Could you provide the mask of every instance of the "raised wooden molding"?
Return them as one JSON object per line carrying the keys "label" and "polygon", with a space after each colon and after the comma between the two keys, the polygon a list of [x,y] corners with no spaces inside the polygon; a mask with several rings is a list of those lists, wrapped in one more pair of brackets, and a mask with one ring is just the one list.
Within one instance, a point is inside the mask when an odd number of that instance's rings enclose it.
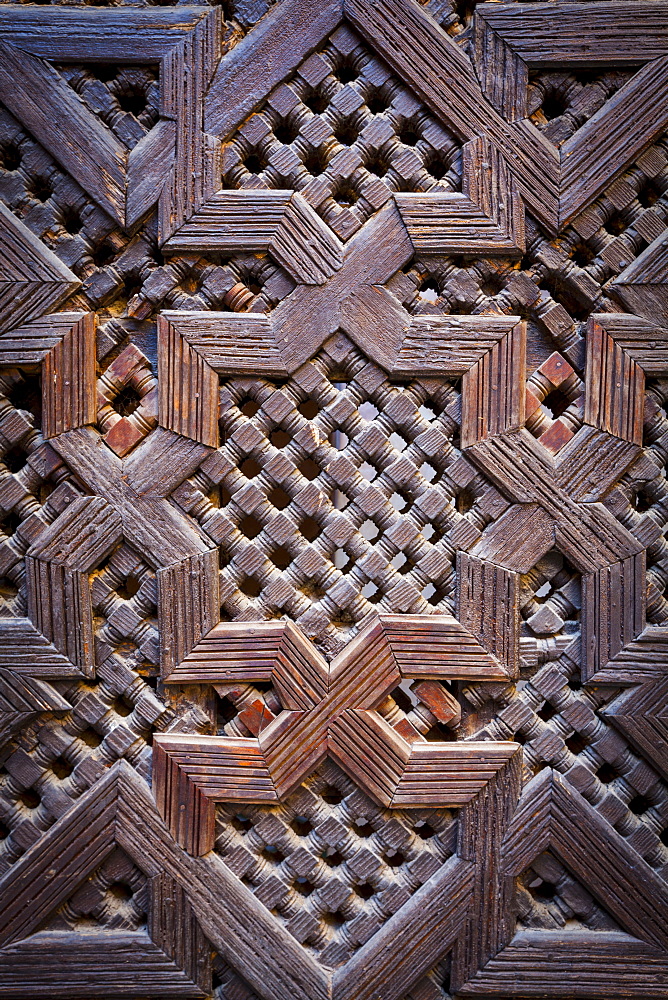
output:
{"label": "raised wooden molding", "polygon": [[219,191],[166,242],[165,249],[186,251],[219,250],[226,252],[245,250],[254,252],[269,251],[294,279],[303,284],[323,284],[342,265],[343,251],[340,241],[300,194],[278,190],[255,191]]}
{"label": "raised wooden molding", "polygon": [[[197,205],[204,179],[188,166],[194,148],[196,157],[202,148],[202,97],[220,55],[221,11],[189,6],[176,10],[125,10],[120,17],[116,10],[76,11],[61,9],[44,13],[37,8],[3,12],[0,21],[0,46],[3,52],[0,73],[0,99],[87,193],[123,228],[133,225],[161,197],[163,219],[181,220],[184,203]],[[139,64],[159,63],[161,78],[161,123],[129,152],[52,67],[49,61],[107,61],[112,59]],[[202,73],[192,74],[183,69],[194,58],[206,67]],[[61,128],[53,129],[54,102],[58,110]]]}
{"label": "raised wooden molding", "polygon": [[[32,320],[58,305],[80,285],[79,280],[46,245],[41,242],[4,204],[0,202],[0,307],[2,311],[0,322],[0,335],[11,329]],[[4,342],[0,336],[0,346]]]}
{"label": "raised wooden molding", "polygon": [[477,252],[484,254],[519,254],[525,249],[524,214],[522,202],[511,175],[501,155],[487,139],[481,137],[470,141],[463,146],[463,168],[462,193],[442,194],[399,194],[395,196],[400,215],[416,252],[423,253],[455,254]]}
{"label": "raised wooden molding", "polygon": [[[627,167],[650,140],[664,130],[668,121],[668,50],[666,26],[667,4],[658,5],[641,1],[630,19],[623,3],[612,0],[603,7],[593,3],[534,3],[522,8],[521,16],[513,4],[481,4],[476,11],[474,26],[477,68],[485,96],[513,126],[518,141],[540,154],[544,141],[527,116],[527,89],[529,69],[547,65],[592,68],[608,64],[643,66],[634,77],[559,149],[556,172],[557,206],[540,214],[541,221],[555,229],[562,228],[608,185],[614,175]],[[536,190],[544,183],[537,177]]]}
{"label": "raised wooden molding", "polygon": [[[653,325],[658,323],[663,327],[668,327],[668,236],[664,233],[653,241],[611,284],[611,289],[627,308],[644,318]],[[647,357],[647,363],[651,363],[651,358]]]}
{"label": "raised wooden molding", "polygon": [[[146,855],[139,840],[128,844],[118,815],[124,803],[131,805],[133,797],[142,793],[142,783],[125,761],[118,762],[43,838],[19,860],[3,883],[3,918],[0,922],[0,996],[32,997],[46,980],[55,994],[61,995],[73,981],[84,986],[89,996],[102,996],[125,985],[134,989],[137,982],[147,992],[203,1000],[211,991],[210,950],[188,900],[182,873],[175,879],[173,865],[157,863]],[[97,937],[77,932],[39,930],[40,925],[93,872],[116,845],[122,846],[133,862],[147,875],[152,904],[149,926],[145,931],[115,931],[106,937],[102,949]]]}
{"label": "raised wooden molding", "polygon": [[[666,949],[668,942],[668,895],[665,884],[618,832],[609,830],[599,814],[555,771],[548,768],[541,772],[525,788],[504,840],[502,867],[509,874],[520,874],[541,852],[550,849],[606,907],[622,927],[624,932],[592,932],[579,935],[575,953],[590,968],[589,994],[601,998],[623,990],[630,975],[634,982],[634,995],[649,997],[657,976],[665,975],[668,964]],[[499,951],[466,983],[456,984],[463,996],[498,994],[511,967],[518,983],[518,996],[535,996],[541,982],[556,992],[576,988],[579,976],[571,964],[573,951],[564,932],[511,931]],[[639,889],[637,870],[642,870],[644,889]],[[607,874],[603,881],[596,874],[603,869]],[[621,900],[633,900],[630,907]]]}
{"label": "raised wooden molding", "polygon": [[168,684],[220,684],[232,681],[272,681],[285,710],[260,731],[256,739],[161,734],[154,737],[154,792],[160,809],[178,842],[195,855],[210,851],[213,841],[213,803],[217,801],[278,801],[297,787],[329,752],[376,801],[395,808],[416,805],[462,806],[471,800],[519,749],[512,743],[445,743],[409,742],[373,710],[405,678],[468,678],[498,680],[509,676],[503,668],[458,621],[450,616],[382,616],[366,628],[328,665],[298,627],[289,622],[218,624],[166,678]]}

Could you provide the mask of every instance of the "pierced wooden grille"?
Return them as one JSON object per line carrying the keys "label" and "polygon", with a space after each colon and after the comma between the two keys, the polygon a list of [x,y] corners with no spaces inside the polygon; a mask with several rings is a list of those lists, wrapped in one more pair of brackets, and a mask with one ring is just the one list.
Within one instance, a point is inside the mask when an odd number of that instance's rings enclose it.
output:
{"label": "pierced wooden grille", "polygon": [[465,997],[659,998],[668,992],[668,543],[668,12],[664,0],[468,4],[445,0],[235,0],[198,6],[163,3],[73,5],[59,0],[48,6],[0,3],[0,997],[185,997],[209,1000],[458,1000]]}

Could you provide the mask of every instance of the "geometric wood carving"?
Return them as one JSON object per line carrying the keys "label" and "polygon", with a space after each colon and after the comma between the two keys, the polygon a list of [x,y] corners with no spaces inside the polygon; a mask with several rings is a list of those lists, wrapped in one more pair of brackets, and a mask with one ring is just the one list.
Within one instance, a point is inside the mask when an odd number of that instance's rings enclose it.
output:
{"label": "geometric wood carving", "polygon": [[75,275],[4,206],[0,205],[0,304],[3,314],[0,333],[26,322],[56,306],[73,291],[79,284]]}
{"label": "geometric wood carving", "polygon": [[666,249],[668,206],[666,0],[478,4],[474,13],[406,0],[234,0],[217,7],[31,7],[10,3],[0,8],[0,997],[245,997],[254,1000],[437,1000],[440,996],[654,998],[665,994],[668,946],[667,842],[668,320]]}
{"label": "geometric wood carving", "polygon": [[[211,980],[209,951],[181,881],[174,878],[168,865],[163,868],[123,835],[119,813],[123,800],[127,801],[137,780],[130,767],[122,761],[90,791],[14,868],[5,886],[5,918],[0,929],[0,994],[31,997],[45,980],[57,996],[75,979],[77,993],[101,997],[108,990],[140,983],[150,996],[168,991],[170,995],[195,998],[208,996]],[[116,929],[112,918],[109,929],[95,935],[75,931],[41,929],[46,920],[99,866],[118,843],[146,877],[145,891],[152,899],[152,916],[147,929],[128,931]],[[122,883],[113,883],[106,892],[110,898],[122,888]]]}
{"label": "geometric wood carving", "polygon": [[[646,6],[637,10],[637,18],[630,32],[609,32],[610,13],[591,4],[579,11],[578,18],[573,18],[567,4],[558,4],[549,10],[535,6],[521,23],[516,9],[510,5],[480,9],[475,20],[476,46],[481,80],[486,96],[513,125],[513,131],[530,147],[539,147],[542,138],[528,118],[526,100],[529,69],[548,64],[566,64],[588,68],[607,62],[614,65],[645,64],[620,91],[561,147],[554,172],[558,196],[554,222],[562,227],[598,194],[611,177],[629,164],[651,136],[660,133],[668,120],[662,113],[654,114],[657,105],[665,108],[666,65],[665,23],[659,10]],[[546,182],[538,180],[538,188]]]}
{"label": "geometric wood carving", "polygon": [[[138,10],[120,19],[115,11],[83,12],[58,11],[58,18],[45,20],[42,11],[7,12],[0,22],[0,30],[5,52],[0,80],[0,98],[101,207],[123,226],[133,226],[162,193],[167,205],[165,213],[178,212],[181,199],[196,200],[200,180],[185,167],[188,159],[201,145],[201,96],[207,81],[206,68],[201,76],[183,72],[187,60],[209,61],[219,46],[220,20],[218,12],[195,8],[186,15],[170,11],[153,12]],[[139,143],[129,152],[70,89],[45,59],[60,62],[75,60],[96,62],[113,58],[109,39],[122,62],[159,64],[163,81],[161,111],[164,120],[145,142]],[[62,114],[63,128],[54,130],[46,94]]]}
{"label": "geometric wood carving", "polygon": [[273,682],[285,711],[275,717],[261,718],[257,740],[240,740],[162,734],[155,738],[154,786],[157,802],[177,841],[197,855],[210,851],[213,841],[213,801],[261,801],[280,800],[296,788],[329,752],[377,802],[396,808],[419,804],[464,805],[517,753],[515,744],[470,743],[454,745],[420,742],[417,731],[398,732],[373,710],[406,678],[451,678],[502,679],[507,673],[454,618],[419,618],[383,617],[363,631],[329,666],[297,628],[289,623],[216,626],[170,674],[167,683],[219,684],[248,681]]}
{"label": "geometric wood carving", "polygon": [[628,309],[653,323],[664,327],[668,326],[668,304],[666,300],[666,286],[668,274],[668,253],[666,237],[662,235],[652,242],[630,267],[613,282],[613,289]]}

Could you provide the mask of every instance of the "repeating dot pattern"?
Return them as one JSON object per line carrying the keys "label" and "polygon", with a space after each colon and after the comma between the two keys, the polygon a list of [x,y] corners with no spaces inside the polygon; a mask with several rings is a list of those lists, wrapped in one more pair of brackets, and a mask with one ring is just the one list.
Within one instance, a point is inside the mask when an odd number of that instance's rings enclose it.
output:
{"label": "repeating dot pattern", "polygon": [[428,613],[454,608],[454,549],[473,545],[483,527],[508,503],[462,456],[458,448],[459,397],[455,387],[436,379],[393,384],[342,335],[335,336],[314,361],[306,364],[280,387],[259,379],[234,379],[221,388],[221,427],[225,443],[203,463],[196,476],[173,493],[176,501],[221,547],[221,593],[223,618],[249,620],[288,615],[329,654],[333,654],[378,611]]}
{"label": "repeating dot pattern", "polygon": [[267,807],[221,805],[217,807],[218,833],[215,847],[228,865],[299,942],[325,966],[336,967],[347,960],[451,857],[455,849],[456,817],[445,810],[383,810],[368,799],[334,763],[328,762],[281,806]]}
{"label": "repeating dot pattern", "polygon": [[349,238],[397,191],[457,191],[461,182],[460,144],[364,45],[354,31],[344,24],[332,34],[322,49],[305,59],[292,78],[274,89],[263,106],[244,123],[223,149],[223,178],[225,186],[244,190],[272,188],[297,190],[343,240]]}
{"label": "repeating dot pattern", "polygon": [[120,848],[116,848],[94,872],[90,874],[74,893],[47,918],[39,929],[84,932],[96,929],[131,931],[145,930],[148,906],[148,880]]}
{"label": "repeating dot pattern", "polygon": [[[221,446],[173,497],[221,548],[222,620],[295,619],[330,657],[379,610],[421,613],[454,609],[456,551],[470,548],[508,503],[459,453],[459,387],[439,379],[394,384],[341,334],[289,380],[236,379],[220,384]],[[343,240],[350,236],[396,191],[459,190],[460,145],[349,28],[343,27],[274,92],[223,150],[223,184],[240,189],[287,187],[302,193]],[[122,543],[93,574],[97,667],[94,679],[52,682],[72,710],[36,716],[0,754],[0,872],[6,871],[121,756],[149,778],[151,733],[167,729],[249,735],[243,711],[258,698],[272,713],[281,710],[274,692],[243,686],[227,695],[218,727],[200,704],[168,698],[157,682],[156,575],[129,543]],[[330,762],[280,807],[218,807],[216,851],[275,917],[319,961],[331,968],[345,962],[455,850],[456,816],[443,810],[384,811],[375,806]],[[550,552],[521,579],[521,675],[517,684],[453,686],[463,703],[467,735],[522,742],[527,780],[547,765],[559,771],[662,877],[668,877],[668,798],[666,785],[605,718],[619,690],[580,684],[580,577],[558,552]],[[161,254],[154,212],[132,234],[122,233],[5,108],[0,108],[0,199],[81,278],[82,287],[62,308],[94,309],[99,316],[98,351],[102,373],[132,342],[155,367],[155,316],[164,308],[270,312],[295,288],[292,280],[270,255]],[[583,330],[590,313],[622,311],[611,283],[668,225],[668,139],[653,144],[554,240],[529,217],[526,252],[520,261],[459,256],[415,258],[387,284],[413,315],[519,314],[529,322],[529,376],[558,349],[583,379]],[[34,371],[0,369],[0,617],[26,614],[24,552],[81,491],[40,432],[39,384]],[[668,623],[668,489],[668,379],[648,381],[643,454],[604,502],[648,550],[648,622]],[[156,124],[159,88],[157,68],[68,65],[58,71],[128,149]],[[143,929],[148,905],[145,878],[118,850],[48,919],[48,929]],[[518,878],[515,907],[519,927],[615,929],[613,920],[555,857],[544,853]],[[530,118],[549,140],[560,146],[628,81],[632,71],[589,74],[554,71],[532,74],[529,90]],[[430,739],[451,737],[408,690],[395,692],[381,710],[390,721],[408,718]],[[465,50],[470,51],[472,3],[433,0],[423,5]],[[265,0],[224,2],[225,45],[234,45],[269,8]],[[215,1000],[256,1000],[251,988],[217,956],[214,963]],[[449,961],[446,955],[403,1000],[442,1000],[448,996]]]}

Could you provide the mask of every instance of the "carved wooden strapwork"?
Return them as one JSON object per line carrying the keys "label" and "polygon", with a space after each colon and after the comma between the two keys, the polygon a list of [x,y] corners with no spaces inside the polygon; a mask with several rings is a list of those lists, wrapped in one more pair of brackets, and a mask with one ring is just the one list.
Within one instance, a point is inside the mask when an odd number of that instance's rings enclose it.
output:
{"label": "carved wooden strapwork", "polygon": [[[98,996],[139,983],[146,995],[207,996],[211,990],[210,942],[229,963],[243,963],[244,976],[256,992],[276,1000],[285,997],[353,1000],[389,986],[398,997],[429,969],[437,957],[448,953],[466,924],[473,892],[498,884],[499,850],[490,834],[497,823],[504,827],[518,795],[518,772],[516,755],[502,773],[503,782],[493,776],[487,786],[491,794],[480,796],[462,810],[458,852],[431,877],[382,929],[363,942],[353,959],[335,971],[322,968],[255,898],[248,888],[217,857],[190,858],[177,846],[159,817],[145,784],[124,761],[117,763],[16,865],[3,882],[4,917],[0,925],[0,994],[32,997],[41,978],[58,995],[76,978],[75,994]],[[90,919],[82,921],[87,933],[77,927],[81,910],[97,914],[98,934],[90,934]],[[126,884],[108,885],[114,872],[123,873]],[[132,909],[123,922],[118,900]],[[112,904],[94,906],[104,893]],[[498,900],[490,895],[490,911],[497,911]],[[485,852],[484,872],[475,859]],[[146,925],[141,920],[142,908],[150,910]],[[392,951],[392,966],[382,958]],[[57,940],[64,951],[53,952]]]}
{"label": "carved wooden strapwork", "polygon": [[[42,421],[44,437],[49,438],[80,427],[93,420],[94,406],[93,386],[88,376],[94,361],[95,318],[93,314],[69,313],[64,312],[36,319],[24,326],[5,332],[0,337],[0,363],[7,365],[40,365],[42,373]],[[41,678],[69,676],[90,672],[92,668],[91,634],[84,615],[82,646],[72,636],[66,641],[62,609],[58,610],[59,601],[48,585],[42,593],[39,577],[29,575],[27,584],[29,618],[0,618],[0,667]],[[58,458],[48,446],[42,445],[41,454],[34,459],[49,470],[58,466]],[[73,591],[68,600],[78,601]]]}
{"label": "carved wooden strapwork", "polygon": [[[619,476],[637,458],[641,433],[643,378],[643,362],[653,371],[661,364],[652,351],[644,352],[646,331],[641,321],[607,316],[592,318],[587,340],[584,423],[575,434],[563,425],[550,427],[548,447],[531,435],[512,414],[521,412],[522,404],[531,399],[530,419],[537,412],[535,394],[525,388],[522,352],[502,363],[496,381],[500,391],[487,411],[484,396],[489,378],[480,365],[468,375],[468,391],[476,401],[483,397],[475,422],[464,422],[468,454],[515,503],[486,534],[471,554],[514,572],[527,573],[545,553],[556,547],[584,574],[584,673],[590,679],[644,629],[643,545],[615,520],[600,502]],[[555,365],[567,363],[557,357],[543,367],[543,383],[556,388],[563,383]],[[606,463],[602,463],[593,443],[605,441]]]}
{"label": "carved wooden strapwork", "polygon": [[[586,6],[561,3],[548,7],[539,3],[519,10],[512,5],[482,5],[475,15],[476,64],[485,95],[512,125],[512,131],[522,145],[539,153],[546,142],[528,117],[527,99],[529,71],[544,65],[564,65],[590,69],[605,65],[642,67],[603,107],[554,153],[552,177],[556,183],[557,204],[536,215],[555,230],[564,226],[597,196],[614,175],[626,167],[651,139],[665,130],[668,119],[667,85],[668,47],[666,28],[666,8],[642,2],[635,6],[633,19],[624,23],[624,30],[610,29],[615,16],[624,17],[623,5],[613,2],[604,8],[589,2]],[[534,189],[538,192],[546,181],[537,176]]]}
{"label": "carved wooden strapwork", "polygon": [[657,322],[663,327],[668,327],[668,237],[664,233],[653,241],[647,248],[612,284],[612,289],[627,308],[653,324]]}
{"label": "carved wooden strapwork", "polygon": [[[228,59],[221,62],[206,99],[205,128],[212,135],[227,138],[256,105],[258,92],[267,94],[293,71],[310,51],[324,40],[343,18],[425,103],[432,113],[464,141],[480,138],[488,139],[512,168],[523,196],[541,218],[556,207],[556,183],[557,157],[551,155],[548,143],[533,149],[522,135],[516,135],[484,97],[471,64],[454,40],[436,27],[427,13],[416,5],[392,2],[370,3],[365,0],[333,0],[325,5],[285,2],[274,9],[253,38],[240,42]],[[465,198],[460,203],[470,225],[471,206]],[[286,32],[296,41],[288,47],[281,43]],[[510,219],[511,194],[505,202],[505,219]],[[543,176],[542,190],[537,190],[536,168]],[[489,236],[480,235],[489,253]],[[297,23],[302,27],[298,35],[295,30]],[[258,58],[264,65],[258,72]]]}
{"label": "carved wooden strapwork", "polygon": [[[245,374],[252,370],[277,378],[293,371],[314,354],[331,334],[342,327],[368,355],[394,376],[435,375],[462,375],[499,342],[513,344],[521,334],[521,324],[516,317],[412,317],[383,286],[388,277],[410,260],[413,248],[396,209],[390,206],[378,213],[345,247],[342,265],[323,287],[301,285],[268,316],[221,313],[165,312],[159,321],[161,378],[160,420],[165,427],[212,446],[217,440],[212,403],[217,382],[216,375]],[[303,315],[309,315],[309,326],[304,328]]]}
{"label": "carved wooden strapwork", "polygon": [[[123,817],[147,797],[145,787],[126,762],[120,762],[21,859],[3,885],[4,918],[0,927],[0,996],[33,997],[46,983],[55,995],[63,995],[76,983],[74,995],[105,996],[109,991],[140,986],[148,993],[202,999],[211,993],[210,951],[187,895],[185,872],[179,870],[173,855],[168,861],[147,849],[141,835],[131,834]],[[49,920],[77,889],[84,905],[95,892],[95,875],[101,864],[117,846],[145,877],[141,891],[135,890],[151,915],[138,926],[122,921],[122,912],[112,910],[120,899],[133,899],[133,888],[111,874],[101,882],[108,898],[95,911],[99,919],[105,912],[112,918],[101,949],[98,935],[90,933],[90,920],[74,919],[72,928],[62,929],[63,921],[49,930]],[[149,812],[142,812],[156,842],[161,834],[158,816]]]}
{"label": "carved wooden strapwork", "polygon": [[29,321],[55,307],[77,288],[79,283],[75,275],[0,202],[0,306],[3,315],[0,324],[0,334]]}
{"label": "carved wooden strapwork", "polygon": [[[99,434],[88,427],[60,435],[53,444],[68,465],[95,496],[104,518],[96,541],[99,549],[91,569],[124,538],[141,550],[151,566],[157,569],[159,617],[164,629],[162,649],[167,664],[186,639],[177,636],[189,636],[191,644],[211,627],[215,618],[217,578],[213,571],[217,558],[204,537],[166,498],[188,469],[194,469],[203,457],[203,450],[184,439],[158,428],[122,461],[104,445]],[[67,516],[73,541],[86,534],[88,515],[83,506],[92,501],[81,501],[55,521],[51,530],[55,541],[63,530]],[[84,626],[78,606],[65,602],[66,617],[72,636]],[[89,584],[83,580],[82,608],[91,607]],[[158,482],[153,478],[154,462],[159,463],[162,473]],[[187,620],[181,618],[184,605],[191,609]],[[49,563],[50,553],[43,557]]]}
{"label": "carved wooden strapwork", "polygon": [[[7,640],[2,654],[4,667],[25,669],[32,653],[31,672],[38,676],[55,676],[93,670],[92,607],[89,574],[124,537],[134,542],[158,571],[160,614],[165,623],[163,649],[169,658],[183,600],[195,608],[204,592],[192,642],[215,623],[217,579],[208,566],[217,560],[201,534],[165,498],[189,470],[194,470],[206,450],[168,432],[157,430],[123,459],[118,458],[91,426],[99,419],[95,411],[94,316],[63,313],[44,318],[0,337],[0,360],[16,365],[42,361],[43,425],[45,436],[95,498],[80,498],[69,504],[28,552],[27,590],[30,620],[1,619],[0,630]],[[133,380],[155,394],[142,371],[142,355],[132,346],[114,361],[103,385],[113,399],[126,382]],[[121,418],[106,432],[117,451],[125,455],[143,431],[134,414],[129,418]],[[205,584],[190,575],[194,568],[204,571]],[[164,469],[158,482],[153,478],[154,461]],[[191,619],[184,632],[190,636],[193,624]],[[94,538],[90,539],[91,524],[95,525]]]}
{"label": "carved wooden strapwork", "polygon": [[[194,7],[183,11],[67,11],[59,8],[46,14],[35,9],[0,12],[0,36],[3,55],[0,76],[0,100],[81,186],[121,227],[132,227],[162,195],[168,205],[162,210],[168,219],[182,203],[197,204],[201,175],[193,173],[191,156],[198,157],[201,148],[202,97],[220,50],[220,11]],[[130,150],[89,108],[51,63],[106,62],[113,58],[136,64],[159,65],[161,90],[160,121]],[[197,74],[184,71],[192,61],[200,66]],[[54,112],[61,126],[53,129]]]}
{"label": "carved wooden strapwork", "polygon": [[667,2],[660,0],[458,5],[410,0],[239,0],[208,7],[36,7],[0,3],[0,998],[179,997],[246,1000],[431,1000],[457,996],[658,999],[668,980],[668,598],[668,279]]}
{"label": "carved wooden strapwork", "polygon": [[[259,35],[241,42],[220,65],[205,100],[205,128],[212,136],[230,137],[257,103],[258,86],[257,63],[259,57],[266,65],[259,82],[272,105],[288,117],[299,99],[295,91],[275,86],[290,79],[295,68],[315,45],[324,46],[333,27],[343,21],[338,45],[344,57],[354,49],[358,39],[348,26],[361,33],[381,57],[396,66],[399,77],[424,97],[424,87],[416,86],[417,73],[411,72],[408,34],[398,44],[402,57],[397,68],[397,55],[383,36],[389,11],[384,5],[344,3],[333,0],[316,12],[295,3],[284,3],[270,14]],[[451,252],[520,253],[524,247],[523,212],[515,184],[503,160],[509,153],[494,143],[494,137],[482,129],[462,128],[457,115],[444,113],[443,101],[428,100],[437,115],[467,140],[463,160],[463,190],[461,194],[432,190],[415,194],[402,194],[396,199],[415,247],[428,252]],[[212,165],[214,159],[209,147],[203,150],[203,167],[209,186],[205,203],[198,202],[186,225],[167,241],[167,247],[223,245],[230,240],[226,232],[212,230],[213,220],[223,221],[225,205],[236,203],[228,192],[217,191]],[[305,200],[321,204],[316,182],[304,188],[304,199],[295,200],[288,191],[256,191],[257,208],[265,202],[301,205],[291,224],[294,231],[300,215],[307,219]],[[363,101],[360,95],[349,86],[338,93],[339,132]],[[324,223],[318,227],[312,221],[310,227],[319,236],[308,256],[317,253],[323,260],[309,280],[314,281],[331,251]],[[385,203],[389,193],[381,183],[375,191],[373,178],[366,171],[367,181],[359,191],[375,210]],[[316,61],[299,68],[305,84],[317,85],[326,73],[326,63]],[[460,50],[444,35],[447,73],[462,69]],[[323,121],[303,106],[303,113],[313,118],[303,137],[317,149],[324,137],[316,138],[319,126],[326,128]],[[310,19],[298,44],[286,48],[282,43],[284,31],[294,32],[295,19],[303,23],[304,16]],[[251,118],[244,127],[249,135],[245,145],[263,140],[268,127],[258,119],[256,129]],[[360,158],[359,152],[341,148],[340,179],[347,174],[346,157]],[[359,224],[350,214],[350,226],[333,222],[335,230],[347,238]],[[276,231],[277,219],[271,228],[280,258],[284,252],[282,230]],[[290,155],[297,165],[305,155],[303,143],[290,148]],[[469,69],[466,82],[478,87]],[[259,233],[267,226],[262,212]],[[435,39],[432,35],[427,46],[433,52]],[[247,212],[253,208],[246,191]],[[443,57],[437,44],[434,59]],[[354,145],[353,137],[345,139],[345,145]],[[382,129],[383,121],[376,118],[376,126]],[[245,224],[245,240],[250,228]]]}
{"label": "carved wooden strapwork", "polygon": [[180,843],[196,855],[209,851],[213,841],[213,801],[273,801],[288,795],[329,752],[374,799],[387,806],[427,805],[460,806],[471,800],[517,751],[515,744],[466,743],[436,744],[403,737],[373,711],[405,678],[501,679],[509,675],[465,628],[452,617],[383,617],[360,633],[329,666],[299,629],[290,623],[217,625],[167,677],[167,683],[220,683],[257,680],[273,682],[285,711],[261,730],[257,740],[163,735],[155,736],[154,785],[158,805]]}
{"label": "carved wooden strapwork", "polygon": [[[624,991],[630,979],[636,996],[651,996],[658,978],[665,976],[668,965],[668,895],[665,884],[615,830],[610,830],[578,793],[560,775],[547,768],[526,786],[505,838],[502,855],[502,868],[508,875],[518,875],[542,852],[550,848],[615,918],[623,931],[578,932],[576,941],[569,941],[569,932],[520,930],[508,936],[495,956],[458,989],[463,996],[495,995],[504,987],[509,970],[519,983],[522,995],[533,996],[546,987],[561,996],[564,989],[578,989],[580,977],[572,963],[574,955],[591,970],[590,995],[600,997]],[[637,882],[638,870],[642,870],[642,889]]]}

